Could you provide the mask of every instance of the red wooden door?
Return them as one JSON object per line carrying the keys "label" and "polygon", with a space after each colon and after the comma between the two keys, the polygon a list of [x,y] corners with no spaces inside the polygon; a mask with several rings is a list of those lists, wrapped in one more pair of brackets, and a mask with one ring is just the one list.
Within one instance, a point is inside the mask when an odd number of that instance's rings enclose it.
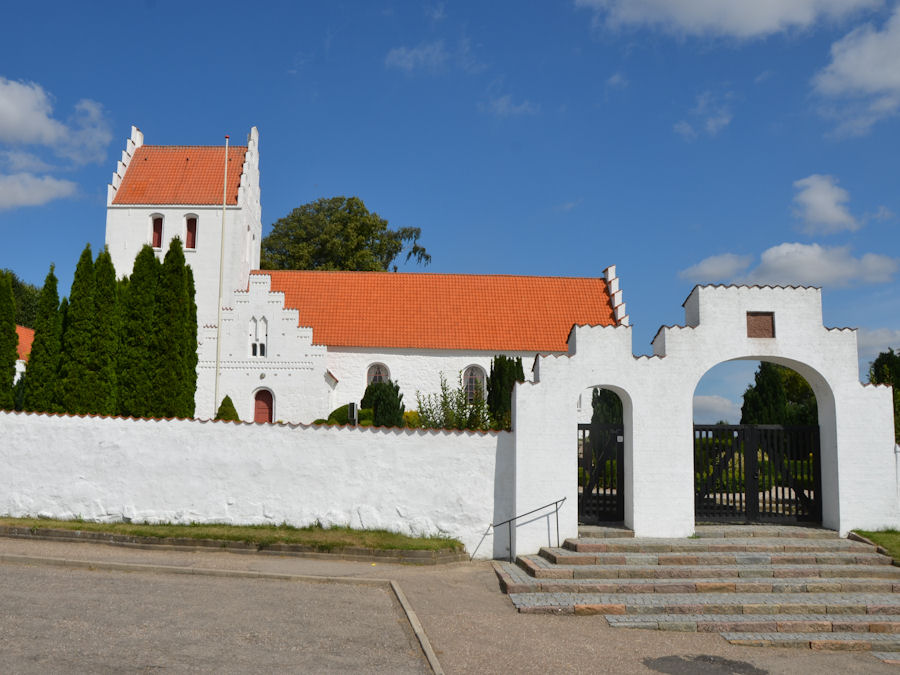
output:
{"label": "red wooden door", "polygon": [[261,390],[256,393],[255,400],[254,421],[258,423],[271,423],[273,420],[273,397],[271,392],[267,390]]}

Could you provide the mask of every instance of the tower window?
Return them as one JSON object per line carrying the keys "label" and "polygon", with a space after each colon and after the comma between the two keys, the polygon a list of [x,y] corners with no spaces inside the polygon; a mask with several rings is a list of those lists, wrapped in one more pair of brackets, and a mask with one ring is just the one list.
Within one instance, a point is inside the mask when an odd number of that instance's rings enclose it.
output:
{"label": "tower window", "polygon": [[267,322],[265,318],[257,319],[253,318],[250,322],[249,331],[249,335],[250,353],[251,357],[265,358],[267,351]]}
{"label": "tower window", "polygon": [[186,225],[186,236],[185,247],[188,249],[196,249],[197,231],[197,218],[192,216],[187,218]]}
{"label": "tower window", "polygon": [[162,249],[162,240],[163,218],[160,216],[155,216],[152,220],[152,247],[156,249]]}

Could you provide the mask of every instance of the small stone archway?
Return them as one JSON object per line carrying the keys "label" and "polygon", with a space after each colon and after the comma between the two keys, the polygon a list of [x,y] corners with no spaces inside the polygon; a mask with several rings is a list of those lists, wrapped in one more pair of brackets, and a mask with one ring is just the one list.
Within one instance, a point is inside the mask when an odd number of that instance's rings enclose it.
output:
{"label": "small stone archway", "polygon": [[[608,435],[619,428],[599,430],[589,424],[579,423],[578,452],[579,456],[578,467],[579,492],[578,499],[579,522],[590,524],[600,524],[604,522],[620,522],[624,520],[625,492],[625,475],[628,465],[626,449],[631,432],[630,426],[630,415],[626,415],[626,409],[630,409],[630,398],[625,390],[618,386],[606,384],[593,384],[581,396],[596,389],[605,390],[615,394],[622,406],[621,433],[621,444],[616,436]],[[598,448],[592,445],[598,441],[595,435],[603,436],[604,450],[613,454],[598,455]]]}
{"label": "small stone archway", "polygon": [[274,398],[273,394],[269,389],[261,388],[254,393],[254,422],[259,423],[270,423],[274,421]]}
{"label": "small stone archway", "polygon": [[[653,340],[653,356],[633,356],[630,326],[575,326],[569,335],[568,354],[536,358],[533,382],[517,386],[514,393],[515,463],[515,513],[520,513],[566,496],[559,513],[561,537],[577,536],[577,449],[571,441],[571,429],[577,424],[575,407],[570,404],[584,388],[601,381],[621,392],[627,428],[625,488],[625,523],[639,536],[684,537],[694,532],[693,420],[692,395],[702,375],[720,362],[741,359],[767,360],[794,368],[810,383],[818,401],[822,456],[823,526],[845,533],[853,527],[874,528],[900,525],[894,451],[891,389],[860,384],[855,330],[829,329],[822,325],[820,288],[697,286],[685,301],[685,325],[662,327]],[[514,545],[518,553],[528,553],[548,544],[545,528],[524,525],[516,529]],[[772,332],[759,336],[759,315],[763,315]]]}

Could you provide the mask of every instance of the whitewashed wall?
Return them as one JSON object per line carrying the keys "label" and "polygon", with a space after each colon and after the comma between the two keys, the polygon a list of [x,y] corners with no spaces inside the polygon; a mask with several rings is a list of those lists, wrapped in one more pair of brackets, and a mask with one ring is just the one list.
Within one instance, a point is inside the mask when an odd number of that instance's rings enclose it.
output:
{"label": "whitewashed wall", "polygon": [[242,424],[177,420],[170,421],[61,416],[0,412],[0,464],[5,467],[0,478],[0,514],[18,517],[39,516],[107,521],[267,523],[302,526],[314,523],[349,525],[358,528],[381,528],[414,535],[447,535],[461,540],[469,552],[484,558],[507,555],[505,531],[481,541],[488,523],[506,518],[511,509],[513,470],[511,433],[436,432]]}
{"label": "whitewashed wall", "polygon": [[[654,357],[633,357],[630,327],[575,327],[570,335],[568,355],[537,358],[534,383],[516,387],[514,394],[514,422],[516,449],[516,513],[520,513],[562,497],[568,498],[559,516],[563,538],[577,534],[577,450],[572,438],[577,419],[577,399],[586,387],[603,386],[616,392],[623,401],[625,429],[625,519],[638,536],[687,536],[694,532],[692,400],[697,383],[708,370],[721,362],[739,359],[768,360],[794,368],[810,383],[817,397],[821,435],[823,526],[845,533],[853,528],[899,527],[897,468],[894,449],[891,388],[863,386],[859,379],[855,330],[823,328],[819,288],[697,287],[685,302],[686,326],[662,327],[654,341]],[[546,514],[517,528],[514,550],[524,554],[554,541]],[[747,311],[775,312],[775,338],[747,338]]]}

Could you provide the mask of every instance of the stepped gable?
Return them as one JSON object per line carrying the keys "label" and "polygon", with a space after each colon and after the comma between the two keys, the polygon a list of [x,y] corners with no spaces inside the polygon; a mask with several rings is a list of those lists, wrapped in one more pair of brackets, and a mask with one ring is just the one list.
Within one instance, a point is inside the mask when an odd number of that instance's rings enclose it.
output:
{"label": "stepped gable", "polygon": [[900,567],[870,544],[839,538],[835,532],[808,527],[755,525],[751,526],[698,526],[694,539],[627,538],[621,529],[585,528],[585,537],[566,541],[562,547],[544,547],[538,555],[519,556],[516,563],[494,562],[500,584],[520,613],[602,615],[611,627],[716,633],[737,645],[795,647],[822,650],[872,650],[883,660],[900,659]]}
{"label": "stepped gable", "polygon": [[574,324],[617,325],[607,280],[600,278],[322,271],[254,271],[254,275],[270,275],[272,292],[284,292],[285,307],[299,310],[299,325],[312,327],[314,343],[330,346],[496,351],[565,352],[570,331]]}
{"label": "stepped gable", "polygon": [[[135,149],[112,201],[113,205],[162,205],[173,204],[196,205],[221,205],[223,200],[224,146],[158,146],[142,145]],[[228,150],[228,177],[227,204],[236,206],[247,146],[230,146]]]}

